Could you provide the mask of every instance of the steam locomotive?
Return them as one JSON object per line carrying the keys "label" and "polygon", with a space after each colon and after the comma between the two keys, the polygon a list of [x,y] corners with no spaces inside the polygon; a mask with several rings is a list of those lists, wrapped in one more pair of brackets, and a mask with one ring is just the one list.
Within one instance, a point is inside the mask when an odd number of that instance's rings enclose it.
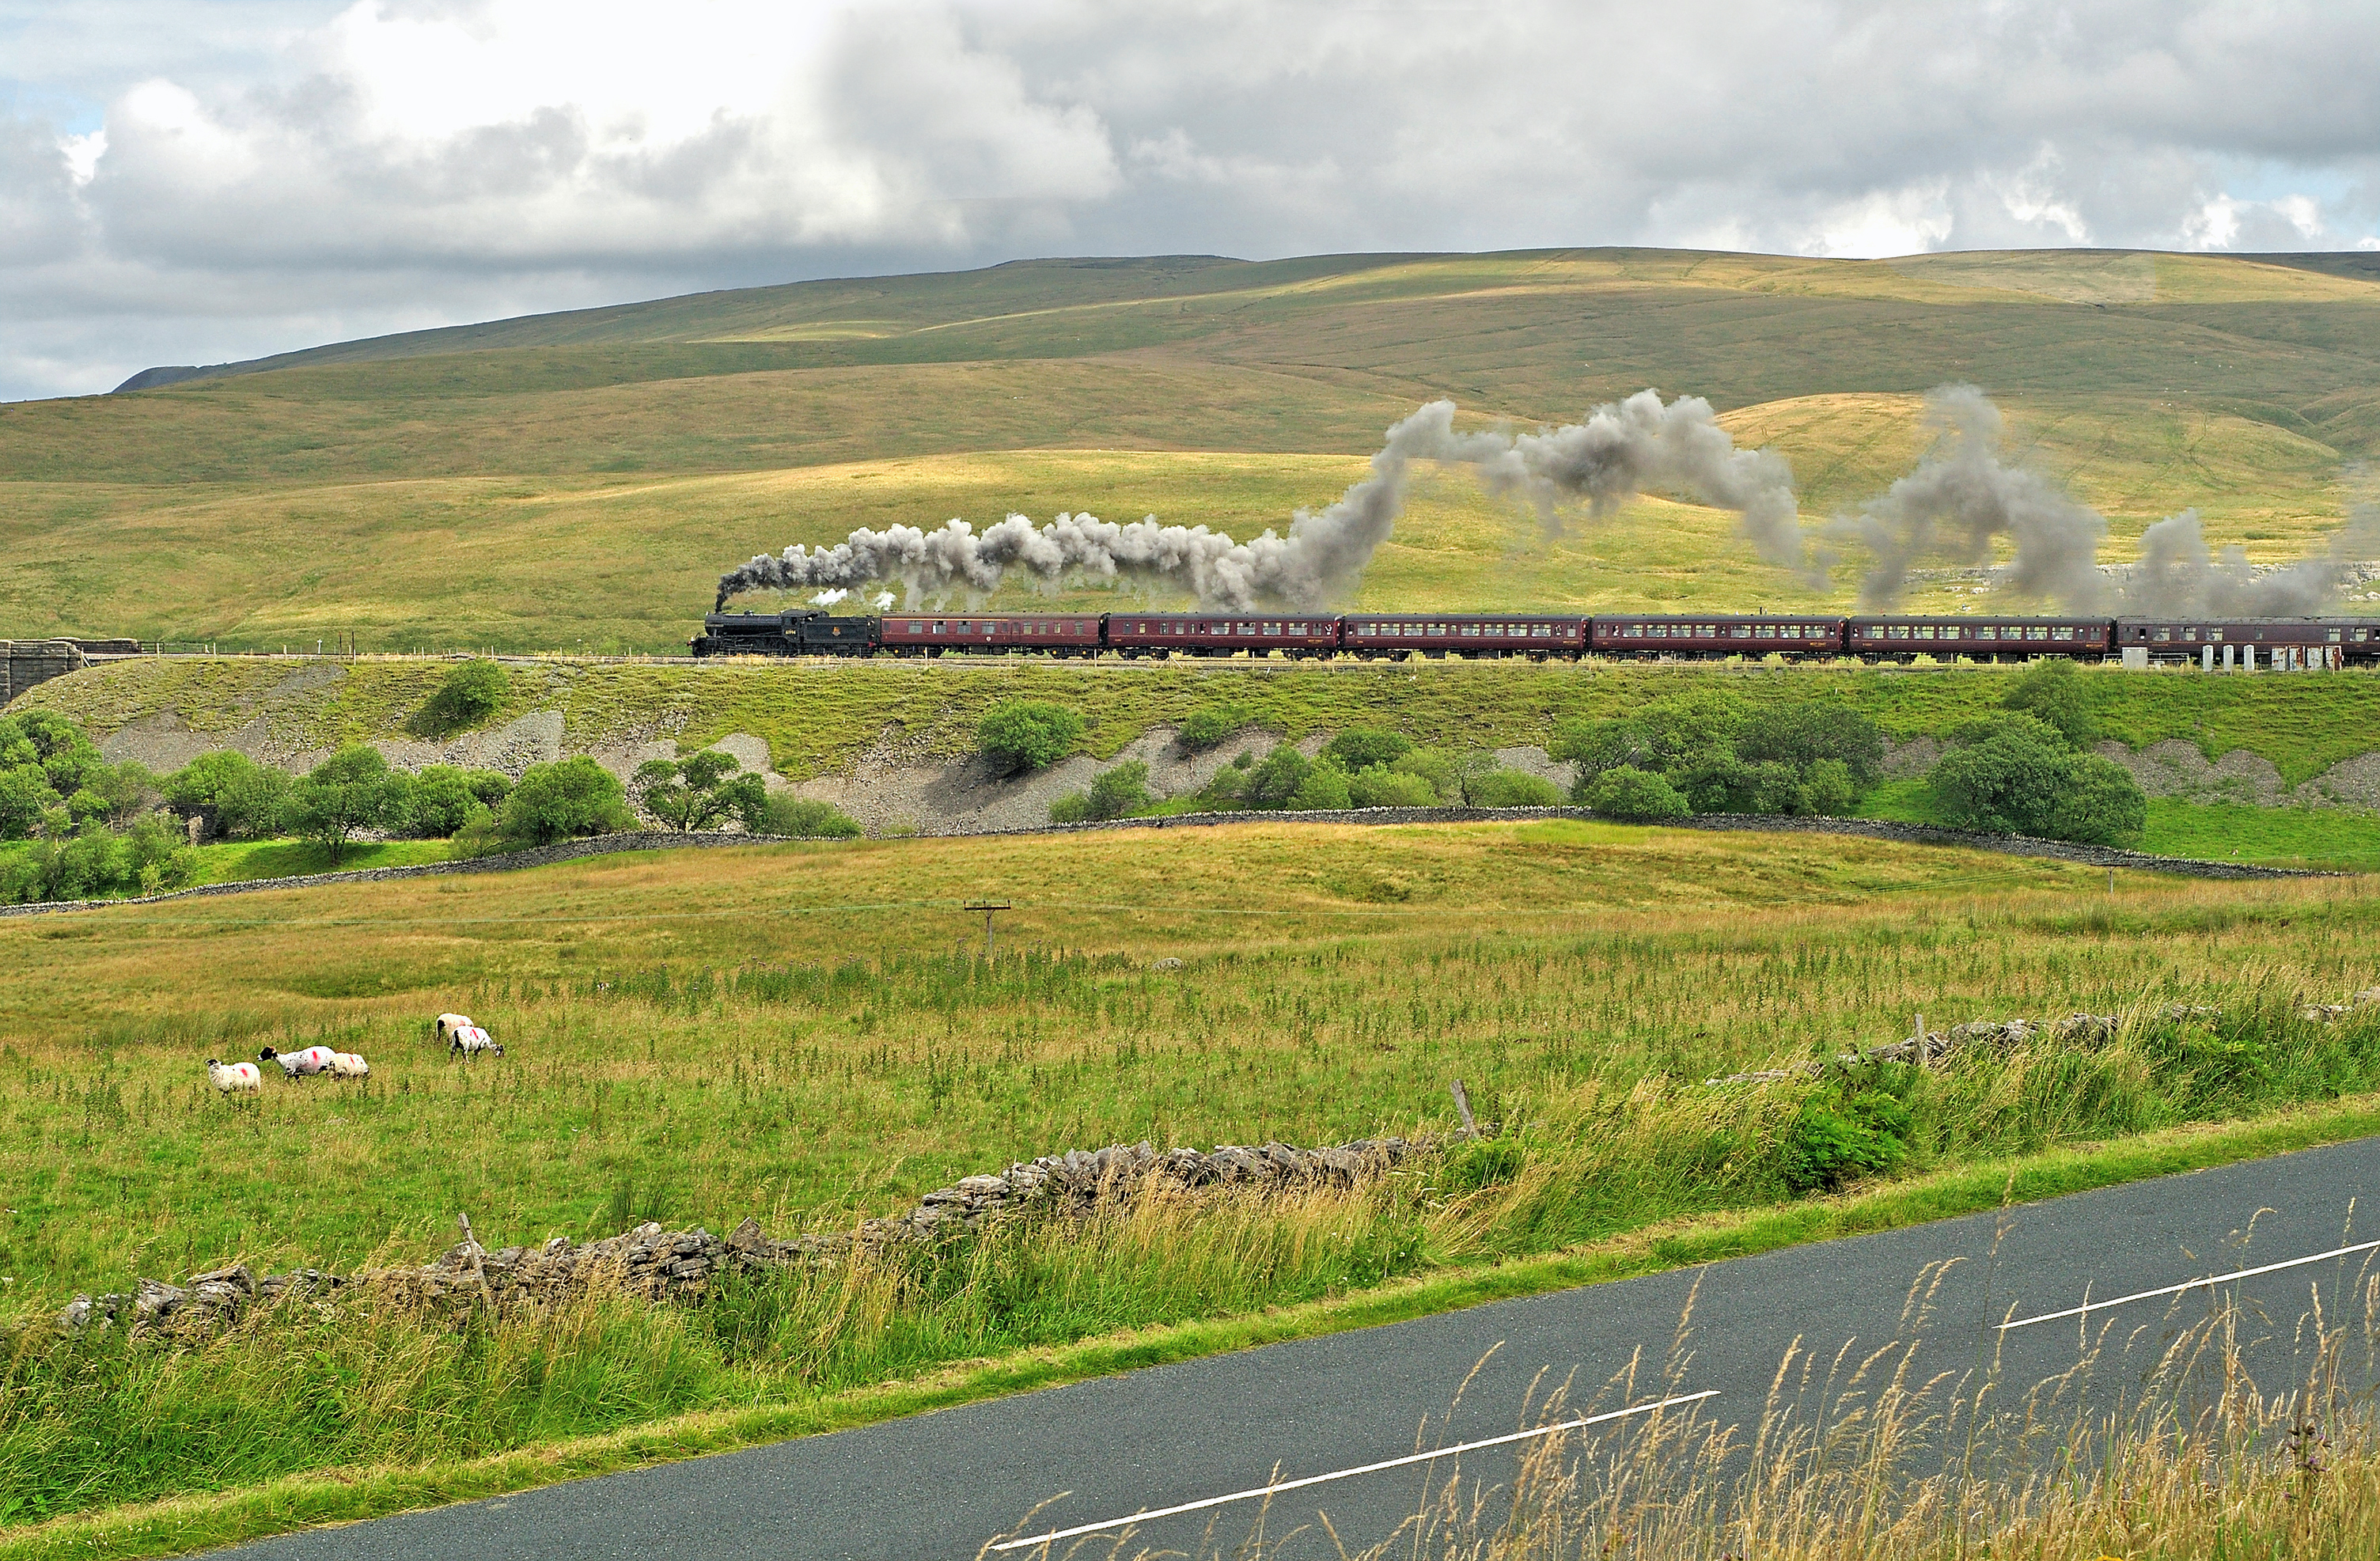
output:
{"label": "steam locomotive", "polygon": [[1574,659],[1586,656],[1711,660],[1733,657],[1910,661],[1921,656],[1993,662],[2058,657],[2215,668],[2328,669],[2380,662],[2380,620],[2356,618],[2213,620],[1771,614],[1425,614],[971,613],[915,612],[837,618],[819,608],[771,614],[711,612],[691,645],[693,656],[853,656],[1037,655],[1059,658],[1272,655],[1296,659],[1333,657]]}

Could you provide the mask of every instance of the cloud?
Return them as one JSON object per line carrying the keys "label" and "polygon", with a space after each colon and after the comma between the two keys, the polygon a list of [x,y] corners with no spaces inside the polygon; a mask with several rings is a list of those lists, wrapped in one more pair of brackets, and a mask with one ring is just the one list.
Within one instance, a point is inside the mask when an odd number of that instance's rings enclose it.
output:
{"label": "cloud", "polygon": [[1174,0],[1126,7],[1071,0],[972,0],[848,6],[781,0],[228,0],[199,29],[174,0],[91,0],[8,25],[18,108],[0,114],[0,395],[97,388],[150,361],[249,356],[334,334],[788,277],[972,264],[1037,253],[1297,252],[1648,242],[1857,255],[2022,245],[2297,248],[2371,244],[2380,206],[2380,101],[2364,78],[2380,46],[2380,11],[2300,0],[1967,0],[1887,7],[1853,0],[1674,0],[1666,6],[1536,0],[1483,8]]}

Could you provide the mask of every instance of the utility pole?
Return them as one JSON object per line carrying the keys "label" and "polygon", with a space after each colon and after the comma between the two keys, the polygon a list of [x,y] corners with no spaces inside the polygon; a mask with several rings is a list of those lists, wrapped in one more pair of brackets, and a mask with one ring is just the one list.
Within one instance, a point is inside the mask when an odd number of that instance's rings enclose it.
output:
{"label": "utility pole", "polygon": [[994,919],[997,913],[1013,908],[1010,902],[1004,900],[998,902],[982,901],[966,902],[965,909],[969,912],[983,912],[986,919],[986,956],[989,961],[994,950]]}

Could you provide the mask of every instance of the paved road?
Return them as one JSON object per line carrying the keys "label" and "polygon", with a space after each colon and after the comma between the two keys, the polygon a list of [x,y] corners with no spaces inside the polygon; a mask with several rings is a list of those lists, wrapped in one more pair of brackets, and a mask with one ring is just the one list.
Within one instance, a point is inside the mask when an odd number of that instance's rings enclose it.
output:
{"label": "paved road", "polygon": [[[2006,1216],[1980,1216],[1150,1370],[841,1433],[261,1543],[230,1553],[249,1561],[366,1556],[420,1561],[673,1557],[673,1561],[966,1561],[1050,1498],[1026,1533],[1088,1524],[1293,1479],[1367,1465],[1428,1447],[1514,1431],[1533,1379],[1574,1373],[1582,1399],[1641,1359],[1635,1388],[1604,1393],[1604,1405],[1716,1389],[1697,1409],[1719,1422],[1756,1422],[1780,1358],[1797,1340],[1822,1358],[1904,1337],[1904,1303],[1913,1283],[1939,1272],[1923,1349],[1928,1369],[1960,1369],[2005,1346],[2005,1381],[2026,1386],[2076,1363],[2085,1325],[2110,1342],[2097,1381],[2135,1382],[2143,1361],[2220,1294],[2262,1318],[2251,1359],[2270,1382],[2285,1374],[2312,1287],[2353,1289],[2371,1251],[2001,1334],[2002,1322],[2325,1252],[2380,1236],[2350,1228],[2351,1204],[2380,1188],[2380,1138],[2029,1205]],[[1330,1482],[1277,1498],[1267,1531],[1277,1534],[1326,1514],[1352,1551],[1386,1535],[1413,1509],[1427,1472],[1409,1467]],[[1211,1518],[1219,1537],[1240,1538],[1257,1508],[1244,1502],[1137,1525],[1135,1549],[1194,1549]],[[1513,1465],[1510,1447],[1466,1457],[1464,1474],[1500,1482]],[[1659,1380],[1692,1291],[1691,1350],[1669,1387]],[[1288,1552],[1300,1558],[1335,1554],[1317,1530]]]}

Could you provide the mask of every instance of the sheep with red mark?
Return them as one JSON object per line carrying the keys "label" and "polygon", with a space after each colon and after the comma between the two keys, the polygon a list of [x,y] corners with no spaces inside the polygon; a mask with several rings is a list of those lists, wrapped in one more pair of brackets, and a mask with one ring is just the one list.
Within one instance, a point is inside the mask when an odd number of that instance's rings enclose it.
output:
{"label": "sheep with red mark", "polygon": [[207,1074],[211,1084],[226,1096],[236,1093],[257,1094],[261,1088],[261,1071],[257,1064],[243,1062],[225,1063],[210,1058],[206,1063]]}

